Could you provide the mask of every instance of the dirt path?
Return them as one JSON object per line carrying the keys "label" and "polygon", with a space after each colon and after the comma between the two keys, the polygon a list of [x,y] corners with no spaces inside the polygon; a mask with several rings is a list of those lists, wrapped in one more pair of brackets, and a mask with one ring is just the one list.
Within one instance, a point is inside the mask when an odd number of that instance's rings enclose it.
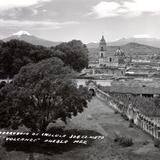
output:
{"label": "dirt path", "polygon": [[85,109],[83,113],[75,117],[68,123],[67,128],[75,128],[82,129],[93,130],[98,132],[106,136],[108,135],[106,131],[103,128],[97,118],[101,115],[106,114],[114,114],[114,112],[111,108],[106,106],[106,104],[102,102],[102,101],[95,97],[95,99],[94,97],[90,103],[89,102],[88,108]]}
{"label": "dirt path", "polygon": [[[121,159],[126,160],[159,160],[160,158],[160,151],[156,148],[154,146],[152,138],[136,127],[132,128],[129,127],[129,122],[124,120],[119,114],[115,114],[112,108],[109,107],[106,102],[103,101],[96,97],[89,103],[89,107],[85,110],[85,112],[74,118],[71,122],[69,126],[76,127],[80,129],[83,128],[91,130],[94,130],[104,135],[105,135],[105,139],[103,141],[99,141],[94,144],[89,150],[85,149],[86,150],[81,150],[81,154],[85,152],[84,156],[82,156],[84,160],[90,160],[88,159],[95,160],[113,160],[111,159],[117,160]],[[134,142],[134,145],[130,147],[124,148],[114,143],[114,137],[115,133],[128,136],[132,138]],[[88,156],[88,158],[85,157],[86,153]],[[78,158],[79,160],[79,154],[77,154],[78,156],[77,160]],[[79,150],[78,153],[80,152]],[[89,153],[92,152],[94,153]]]}

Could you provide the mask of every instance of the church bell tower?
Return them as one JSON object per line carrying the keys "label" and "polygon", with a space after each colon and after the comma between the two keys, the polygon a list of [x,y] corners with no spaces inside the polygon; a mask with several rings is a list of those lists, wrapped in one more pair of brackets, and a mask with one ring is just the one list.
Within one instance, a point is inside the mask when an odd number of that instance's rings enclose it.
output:
{"label": "church bell tower", "polygon": [[103,66],[105,63],[106,53],[107,49],[107,45],[103,35],[102,36],[102,37],[99,44],[99,66]]}

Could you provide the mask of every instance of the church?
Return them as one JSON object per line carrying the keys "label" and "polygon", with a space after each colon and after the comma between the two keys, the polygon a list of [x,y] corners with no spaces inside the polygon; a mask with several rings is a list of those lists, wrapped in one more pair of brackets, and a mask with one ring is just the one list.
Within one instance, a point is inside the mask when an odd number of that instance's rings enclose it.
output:
{"label": "church", "polygon": [[125,72],[126,68],[125,68],[127,63],[127,59],[123,50],[119,47],[115,47],[115,51],[111,50],[113,51],[111,52],[108,47],[107,49],[107,44],[105,39],[103,35],[99,43],[98,52],[98,58],[96,62],[97,63],[91,64],[89,66],[91,70],[91,74],[94,75],[104,75],[113,77],[122,76],[126,73]]}
{"label": "church", "polygon": [[116,50],[114,54],[109,52],[107,49],[107,44],[103,35],[102,37],[99,44],[99,54],[98,58],[99,66],[100,68],[107,67],[123,67],[125,64],[125,55],[123,50],[119,48]]}

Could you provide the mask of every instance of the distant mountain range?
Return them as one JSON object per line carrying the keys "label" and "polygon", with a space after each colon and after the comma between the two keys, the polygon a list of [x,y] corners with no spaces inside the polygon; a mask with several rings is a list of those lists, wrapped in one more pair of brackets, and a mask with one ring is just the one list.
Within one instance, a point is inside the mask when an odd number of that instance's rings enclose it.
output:
{"label": "distant mountain range", "polygon": [[9,40],[15,39],[22,40],[35,45],[42,45],[48,47],[55,46],[61,43],[62,42],[55,42],[47,40],[42,39],[32,35],[26,31],[20,31],[16,33],[15,33],[8,37],[2,40],[6,42],[7,41],[11,41]]}
{"label": "distant mountain range", "polygon": [[[114,54],[116,50],[120,47],[124,50],[125,54],[128,56],[136,57],[139,56],[146,57],[144,56],[160,55],[160,39],[152,38],[141,38],[133,37],[131,38],[123,38],[119,40],[112,42],[108,42],[107,45],[107,52]],[[35,45],[42,45],[48,47],[55,46],[63,42],[54,42],[42,39],[30,34],[26,31],[20,31],[18,32],[13,34],[7,38],[3,39],[4,42],[12,40],[10,39],[15,39],[22,40]],[[89,52],[89,58],[91,61],[97,59],[98,59],[98,43],[89,43],[85,45],[87,45]]]}
{"label": "distant mountain range", "polygon": [[160,39],[154,38],[140,38],[133,37],[129,38],[123,38],[113,42],[109,43],[109,45],[115,45],[113,46],[117,45],[120,46],[120,45],[124,45],[131,42],[142,44],[151,46],[160,48]]}
{"label": "distant mountain range", "polygon": [[[140,38],[133,37],[129,38],[123,38],[116,41],[110,42],[107,43],[108,46],[120,46],[125,45],[132,42],[141,44],[146,45],[147,45],[160,48],[160,39],[154,38]],[[96,43],[90,42],[92,43],[88,43],[87,46],[89,48],[97,48],[99,44],[97,43]]]}
{"label": "distant mountain range", "polygon": [[[3,39],[3,41],[8,41],[12,39],[24,40],[25,41],[29,43],[31,43],[37,45],[42,45],[47,47],[54,46],[55,46],[63,42],[55,42],[47,40],[45,40],[30,34],[29,32],[25,31],[20,31],[18,32],[13,34],[7,38]],[[116,41],[110,42],[107,43],[108,46],[120,46],[125,45],[132,42],[141,44],[146,45],[147,45],[160,48],[160,39],[154,38],[140,37],[142,38],[136,37],[133,37],[129,38],[123,38]],[[86,44],[88,48],[98,48],[99,43],[95,43],[91,42],[91,43]]]}
{"label": "distant mountain range", "polygon": [[[63,42],[55,42],[47,40],[45,40],[30,34],[29,32],[25,31],[20,31],[18,32],[13,34],[7,38],[3,39],[3,41],[8,41],[12,39],[24,40],[25,41],[29,43],[31,43],[35,45],[42,45],[47,47],[54,46],[55,46]],[[125,45],[132,42],[141,44],[146,45],[147,45],[160,48],[160,39],[154,38],[140,38],[133,37],[129,38],[123,38],[116,41],[110,42],[107,43],[108,46],[120,46]],[[91,43],[86,44],[88,48],[98,48],[99,43],[95,43],[91,42]]]}

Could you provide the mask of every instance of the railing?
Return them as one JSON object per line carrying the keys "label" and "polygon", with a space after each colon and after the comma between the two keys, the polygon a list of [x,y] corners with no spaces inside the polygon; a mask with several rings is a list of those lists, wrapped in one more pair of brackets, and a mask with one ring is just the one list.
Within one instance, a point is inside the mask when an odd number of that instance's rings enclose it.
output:
{"label": "railing", "polygon": [[[157,122],[152,118],[146,116],[141,113],[140,112],[139,110],[134,108],[130,106],[129,105],[126,113],[125,113],[122,111],[114,101],[112,97],[108,94],[97,88],[96,91],[96,95],[103,100],[107,101],[108,103],[112,108],[120,113],[124,113],[128,118],[129,120],[133,120],[133,123],[138,127],[149,134],[155,138],[160,139],[160,123]],[[121,102],[118,103],[121,104]]]}

